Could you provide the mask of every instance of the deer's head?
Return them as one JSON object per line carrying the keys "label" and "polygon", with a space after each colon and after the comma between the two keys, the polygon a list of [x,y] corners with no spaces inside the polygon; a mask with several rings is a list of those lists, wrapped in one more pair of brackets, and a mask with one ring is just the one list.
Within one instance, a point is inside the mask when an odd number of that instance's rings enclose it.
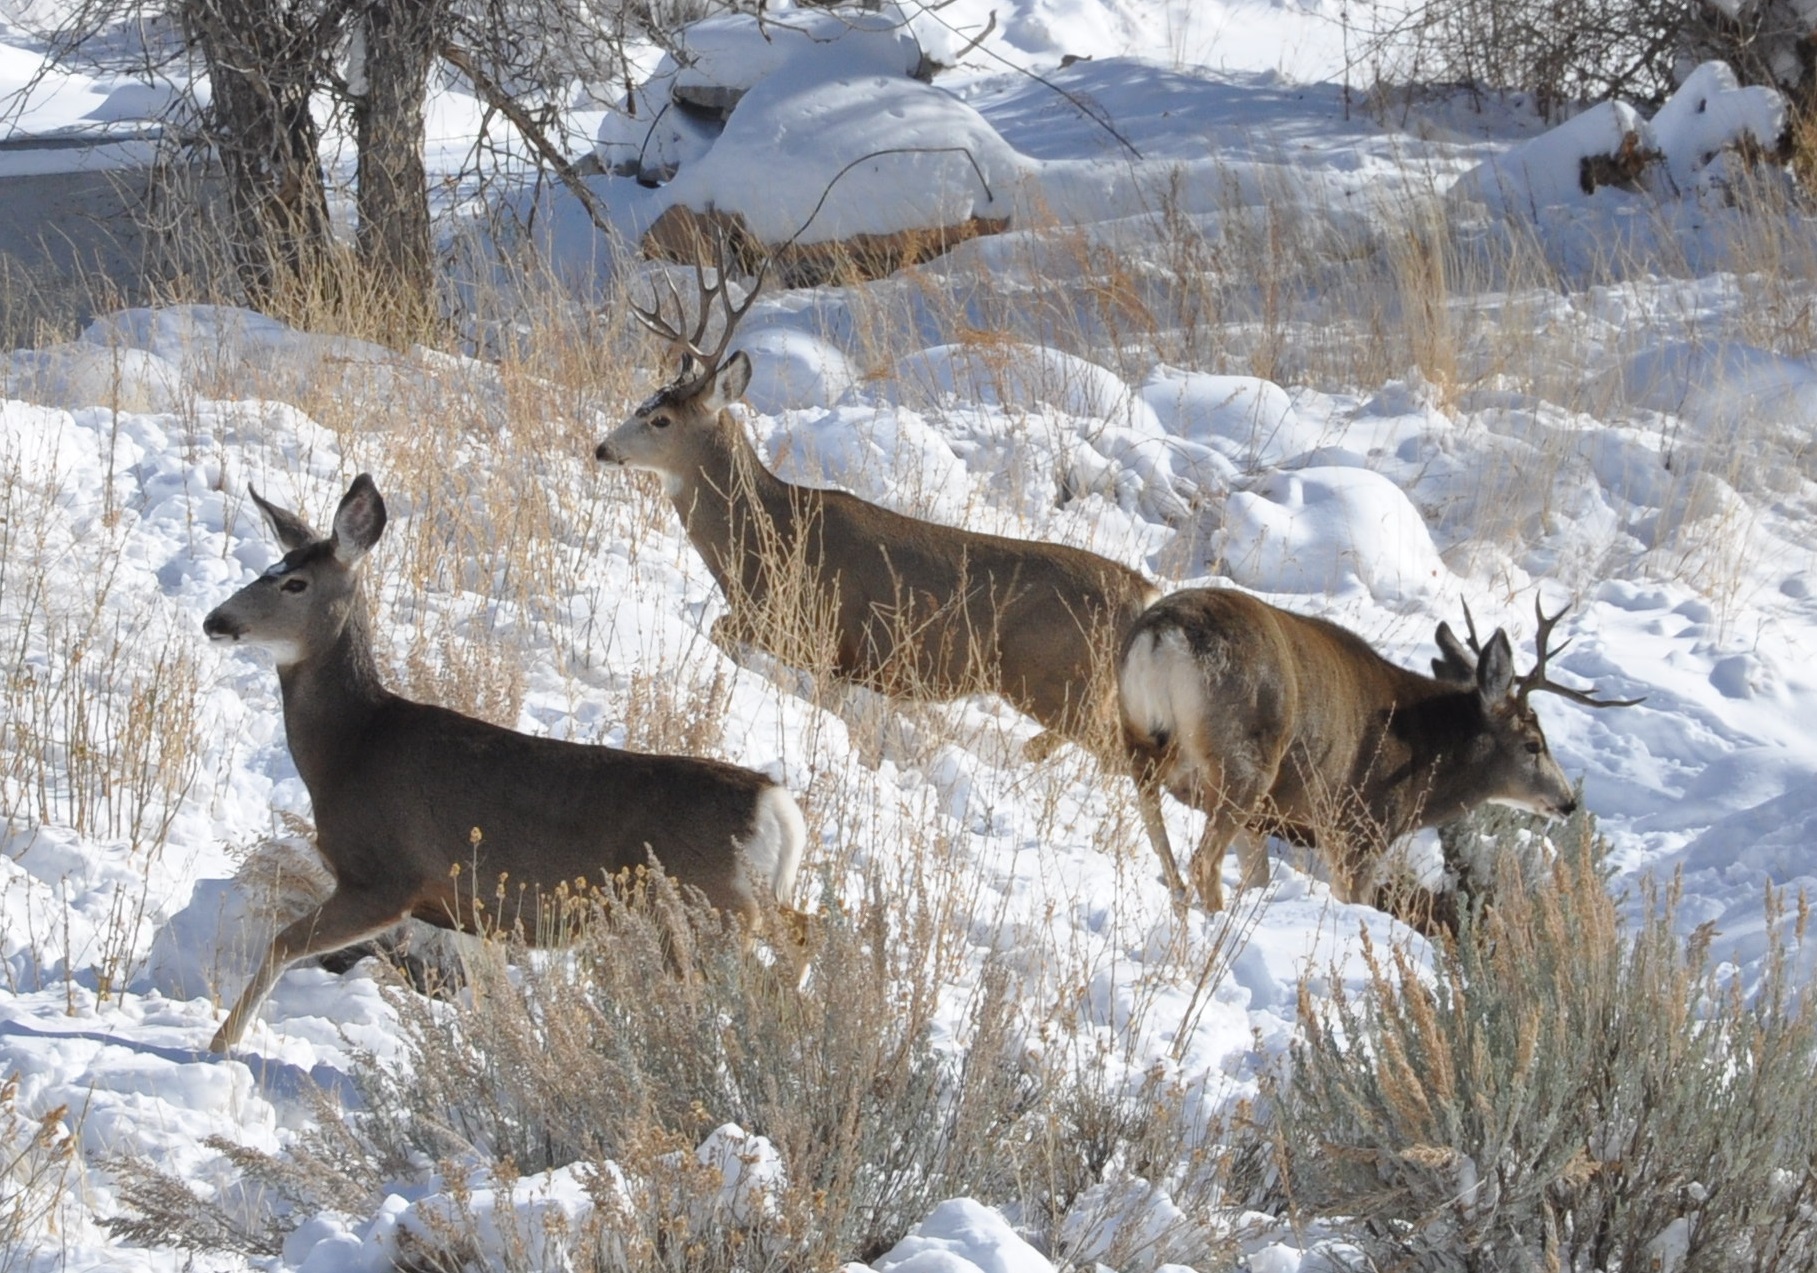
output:
{"label": "deer's head", "polygon": [[267,649],[281,668],[300,663],[332,647],[339,639],[358,597],[358,566],[383,532],[386,522],[385,505],[370,475],[358,475],[338,507],[330,536],[323,538],[296,514],[267,502],[250,486],[248,490],[286,554],[278,562],[211,612],[204,621],[204,631],[212,640]]}
{"label": "deer's head", "polygon": [[1435,636],[1442,655],[1432,661],[1434,675],[1441,681],[1461,686],[1475,685],[1484,724],[1466,743],[1466,762],[1474,778],[1489,790],[1484,799],[1548,816],[1569,816],[1577,807],[1575,788],[1552,756],[1538,717],[1530,702],[1533,693],[1549,692],[1595,708],[1632,705],[1642,700],[1608,700],[1556,683],[1547,676],[1548,659],[1565,645],[1550,648],[1551,632],[1569,606],[1548,617],[1535,596],[1537,664],[1525,675],[1516,677],[1509,637],[1499,627],[1486,644],[1480,643],[1468,606],[1464,607],[1468,639],[1460,640],[1447,623],[1440,623]]}
{"label": "deer's head", "polygon": [[737,424],[721,418],[725,408],[743,395],[752,374],[748,355],[738,350],[719,366],[703,367],[689,354],[684,354],[679,376],[639,406],[595,448],[599,462],[660,474],[672,494],[683,475],[699,471],[724,445],[722,431]]}
{"label": "deer's head", "polygon": [[[726,356],[737,327],[760,293],[769,261],[764,260],[749,281],[742,302],[734,305],[727,291],[733,254],[723,233],[716,239],[711,283],[707,266],[697,259],[694,271],[698,294],[695,326],[685,335],[681,327],[687,308],[667,274],[663,277],[677,318],[668,320],[660,292],[651,307],[630,306],[640,323],[663,340],[679,361],[678,373],[596,446],[595,457],[603,463],[656,472],[672,494],[683,476],[699,471],[712,453],[725,447],[724,430],[737,428],[723,410],[743,395],[751,379],[750,357],[741,351]],[[717,341],[708,349],[705,340],[717,314],[719,327]]]}

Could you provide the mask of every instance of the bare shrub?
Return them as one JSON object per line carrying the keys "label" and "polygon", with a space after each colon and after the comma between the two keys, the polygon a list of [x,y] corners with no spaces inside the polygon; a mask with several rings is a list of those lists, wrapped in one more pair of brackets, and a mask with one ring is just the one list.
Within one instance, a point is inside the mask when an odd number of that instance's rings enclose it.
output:
{"label": "bare shrub", "polygon": [[1676,0],[1425,0],[1407,7],[1368,6],[1356,30],[1349,67],[1366,75],[1370,87],[1434,84],[1463,85],[1475,93],[1509,90],[1531,92],[1541,117],[1556,123],[1580,103],[1615,98],[1661,99],[1672,88],[1674,61],[1686,44],[1685,30],[1695,6]]}
{"label": "bare shrub", "polygon": [[1322,1011],[1302,992],[1306,1036],[1281,1087],[1274,1126],[1275,1202],[1339,1221],[1381,1266],[1411,1269],[1605,1268],[1786,1269],[1806,1266],[1816,1245],[1817,1115],[1806,1096],[1817,1052],[1817,1007],[1792,984],[1786,952],[1804,937],[1805,911],[1790,922],[1775,902],[1773,947],[1760,986],[1748,995],[1710,955],[1708,932],[1685,944],[1674,933],[1676,894],[1648,895],[1639,927],[1626,929],[1600,878],[1595,827],[1581,814],[1565,825],[1548,887],[1500,889],[1493,909],[1465,919],[1459,939],[1435,944],[1429,972],[1405,949],[1364,948],[1371,976],[1361,998]]}
{"label": "bare shrub", "polygon": [[249,1224],[187,1181],[160,1169],[141,1157],[115,1159],[108,1165],[122,1211],[105,1222],[112,1235],[134,1244],[169,1247],[194,1253],[237,1253],[270,1257],[280,1252],[282,1230],[272,1222]]}
{"label": "bare shrub", "polygon": [[[1817,34],[1808,9],[1796,0],[1697,0],[1687,5],[1680,52],[1690,63],[1718,59],[1728,64],[1744,84],[1772,85],[1785,91],[1793,106],[1794,128],[1807,131],[1817,120]],[[1808,141],[1800,145],[1808,169]]]}

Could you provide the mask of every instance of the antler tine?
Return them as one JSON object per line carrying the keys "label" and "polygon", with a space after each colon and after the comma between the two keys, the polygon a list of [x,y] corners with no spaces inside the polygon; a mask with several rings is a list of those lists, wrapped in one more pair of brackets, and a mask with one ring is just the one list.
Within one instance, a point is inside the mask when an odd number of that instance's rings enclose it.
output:
{"label": "antler tine", "polygon": [[[646,308],[631,300],[630,309],[640,323],[668,345],[671,353],[685,353],[699,359],[711,370],[717,363],[718,353],[709,358],[701,348],[701,342],[711,321],[711,298],[717,289],[706,282],[703,267],[696,260],[695,269],[698,292],[700,299],[696,323],[691,334],[684,335],[681,329],[688,310],[670,272],[663,270],[660,286],[652,282],[653,306]],[[673,302],[676,318],[673,323],[666,318],[663,293],[666,289],[668,301]]]}
{"label": "antler tine", "polygon": [[[713,294],[717,296],[723,316],[723,323],[718,342],[710,357],[703,358],[709,368],[716,368],[729,347],[738,325],[758,297],[770,262],[768,254],[764,254],[758,267],[752,276],[742,303],[735,304],[731,301],[728,287],[733,251],[730,236],[724,226],[717,226],[715,232],[715,263],[717,278]],[[707,296],[703,291],[703,336]]]}
{"label": "antler tine", "polygon": [[1480,659],[1483,652],[1475,625],[1473,615],[1466,601],[1460,598],[1460,603],[1464,613],[1467,631],[1467,642],[1469,650]]}
{"label": "antler tine", "polygon": [[[698,346],[701,330],[697,329],[692,337],[684,337],[679,326],[685,319],[687,309],[670,273],[665,270],[661,276],[661,285],[652,282],[653,305],[649,309],[630,301],[632,313],[642,325],[665,343],[669,357],[691,354],[698,356]],[[676,319],[673,324],[664,316],[664,289],[674,305]]]}
{"label": "antler tine", "polygon": [[711,303],[716,294],[723,294],[726,280],[722,264],[718,266],[714,283],[708,284],[705,263],[697,250],[693,264],[698,296],[698,314],[693,334],[689,342],[690,352],[700,359],[708,371],[716,369],[722,349],[709,356],[703,351],[702,344],[711,323]]}
{"label": "antler tine", "polygon": [[1570,609],[1569,601],[1550,617],[1544,613],[1540,597],[1535,595],[1535,610],[1537,625],[1535,640],[1537,661],[1533,669],[1520,680],[1515,697],[1523,704],[1531,693],[1548,692],[1592,708],[1632,706],[1645,701],[1644,697],[1626,700],[1597,699],[1592,693],[1561,685],[1549,678],[1547,671],[1549,657],[1571,645],[1571,638],[1555,647],[1550,647],[1550,636],[1557,623]]}
{"label": "antler tine", "polygon": [[1570,609],[1570,602],[1565,603],[1558,612],[1548,616],[1544,613],[1540,595],[1536,591],[1535,598],[1536,632],[1535,637],[1537,660],[1533,673],[1543,679],[1550,656],[1565,649],[1571,642],[1570,638],[1554,649],[1549,646],[1551,634],[1557,623]]}
{"label": "antler tine", "polygon": [[1647,700],[1644,695],[1635,699],[1616,700],[1595,698],[1590,692],[1576,690],[1548,680],[1529,688],[1528,692],[1545,691],[1592,708],[1624,707],[1637,705]]}
{"label": "antler tine", "polygon": [[[662,310],[662,297],[652,284],[654,306],[647,308],[629,300],[629,306],[635,318],[647,329],[664,341],[676,344],[682,340],[679,331],[664,318]],[[672,283],[668,283],[670,294],[679,302],[679,296],[675,291]]]}
{"label": "antler tine", "polygon": [[[766,253],[753,275],[743,302],[735,305],[728,294],[733,251],[726,228],[716,225],[712,232],[711,282],[704,235],[699,236],[692,264],[697,292],[697,310],[692,332],[684,337],[681,328],[689,312],[670,271],[664,270],[660,287],[665,288],[678,316],[672,324],[665,316],[663,296],[653,282],[654,305],[647,308],[631,301],[630,308],[639,322],[675,350],[683,351],[698,360],[705,375],[717,371],[739,323],[755,301],[761,288],[771,260]],[[716,300],[722,316],[722,326],[717,343],[709,350],[702,344],[714,320],[714,304]]]}

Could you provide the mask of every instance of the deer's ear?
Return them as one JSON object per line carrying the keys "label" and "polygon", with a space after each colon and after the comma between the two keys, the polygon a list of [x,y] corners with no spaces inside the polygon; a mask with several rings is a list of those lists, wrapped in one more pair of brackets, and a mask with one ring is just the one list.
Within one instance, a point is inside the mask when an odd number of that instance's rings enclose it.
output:
{"label": "deer's ear", "polygon": [[335,515],[332,540],[335,557],[344,565],[350,566],[362,559],[378,540],[386,525],[387,515],[384,503],[370,475],[360,473],[344,497]]}
{"label": "deer's ear", "polygon": [[297,514],[266,501],[249,482],[248,489],[251,498],[260,510],[280,545],[288,552],[317,541],[321,537]]}
{"label": "deer's ear", "polygon": [[708,405],[710,409],[717,410],[741,398],[748,387],[752,374],[752,365],[747,354],[741,350],[732,355],[714,375],[710,389]]}
{"label": "deer's ear", "polygon": [[1486,705],[1497,704],[1509,695],[1513,684],[1514,674],[1511,646],[1504,630],[1498,629],[1484,648],[1476,669],[1476,678],[1479,694]]}
{"label": "deer's ear", "polygon": [[1441,657],[1432,660],[1433,674],[1438,680],[1456,683],[1469,684],[1476,679],[1476,661],[1474,657],[1454,633],[1447,623],[1441,621],[1436,632],[1436,640],[1441,652]]}

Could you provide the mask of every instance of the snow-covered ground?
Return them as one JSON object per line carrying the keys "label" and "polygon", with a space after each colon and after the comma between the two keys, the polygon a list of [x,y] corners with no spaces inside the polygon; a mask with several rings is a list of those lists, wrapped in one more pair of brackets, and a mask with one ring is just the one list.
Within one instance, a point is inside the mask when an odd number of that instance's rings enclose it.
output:
{"label": "snow-covered ground", "polygon": [[[912,196],[951,196],[926,216],[1011,213],[1012,234],[966,244],[904,285],[764,296],[741,333],[758,366],[746,419],[773,467],[936,519],[1093,547],[1176,587],[1229,582],[1353,627],[1401,664],[1424,667],[1440,620],[1506,625],[1529,662],[1533,596],[1573,604],[1553,674],[1644,705],[1600,712],[1548,697],[1539,706],[1552,747],[1611,841],[1618,885],[1681,873],[1685,928],[1707,923],[1745,983],[1765,956],[1766,890],[1817,888],[1817,369],[1800,343],[1812,278],[1756,249],[1770,238],[1725,194],[1735,175],[1700,130],[1771,131],[1774,104],[1703,71],[1686,102],[1647,124],[1670,179],[1588,195],[1559,175],[1628,121],[1618,110],[1551,134],[1514,109],[1479,114],[1435,102],[1384,125],[1345,108],[1335,4],[960,0],[938,15],[962,33],[999,14],[993,39],[930,89],[866,52],[779,62],[715,146],[696,138],[668,188],[597,178],[618,228],[632,239],[677,199],[729,201],[792,232],[845,158],[791,141],[794,128],[882,116],[854,145],[966,145],[976,168],[881,170],[846,206],[827,208],[828,233],[883,229]],[[76,1165],[19,1267],[177,1268],[182,1255],[113,1239],[111,1158],[134,1154],[209,1189],[234,1175],[210,1136],[276,1152],[315,1114],[302,1081],[344,1092],[357,1050],[388,1053],[393,1011],[368,975],[298,967],[283,978],[233,1059],[202,1052],[260,937],[231,876],[252,845],[291,837],[309,802],[288,756],[271,667],[203,642],[201,616],[276,558],[245,487],[324,522],[354,472],[374,472],[394,519],[372,571],[393,677],[481,704],[516,700],[519,729],[623,743],[632,699],[654,680],[724,687],[720,753],[824,799],[808,867],[890,863],[893,846],[942,838],[973,887],[969,969],[994,950],[1024,949],[1030,986],[1088,977],[1078,1029],[1108,1035],[1133,1087],[1157,1063],[1199,1094],[1206,1116],[1250,1096],[1292,1039],[1301,978],[1316,998],[1345,992],[1355,935],[1407,939],[1386,915],[1337,902],[1301,859],[1280,860],[1246,946],[1206,1003],[1179,972],[1217,943],[1224,920],[1175,918],[1120,781],[1070,752],[1040,771],[1019,757],[1033,726],[990,701],[939,710],[938,746],[875,745],[778,676],[734,664],[704,638],[720,603],[664,503],[592,462],[591,445],[632,401],[570,403],[558,420],[518,417],[502,373],[481,362],[300,334],[248,313],[184,308],[110,315],[67,344],[10,353],[0,367],[0,629],[9,677],[0,729],[0,1078],[16,1073],[18,1118],[64,1107]],[[1155,262],[1184,219],[1230,270],[1256,224],[1296,209],[1323,257],[1253,264],[1305,283],[1285,327],[1343,330],[1359,297],[1334,281],[1394,252],[1394,216],[1424,191],[1473,243],[1531,231],[1566,286],[1455,291],[1444,307],[1460,365],[1452,385],[1407,363],[1346,386],[1290,355],[1272,380],[1255,375],[1257,331],[1234,321],[1223,359],[1187,370],[1097,329],[1042,341],[1030,326],[988,341],[945,324],[983,279],[1009,296],[1074,286],[1064,263],[1126,259],[1135,293],[1172,285]],[[1050,1262],[989,1208],[953,1200],[876,1267],[1045,1270]],[[272,1266],[388,1267],[398,1233],[439,1205],[418,1181],[373,1216],[322,1217],[300,1231]],[[550,196],[540,241],[572,269],[594,268],[594,231],[566,197]],[[72,82],[37,108],[50,128],[102,109],[119,87]],[[563,1173],[519,1183],[520,1209],[585,1205],[585,1190]],[[906,315],[886,356],[866,343],[858,317],[871,298]],[[524,597],[505,568],[528,543],[555,592]],[[1268,1233],[1267,1268],[1316,1267]],[[1175,843],[1195,841],[1196,815],[1172,809]],[[26,55],[6,48],[0,74],[21,83]],[[411,403],[435,404],[432,428],[409,423]],[[1059,226],[1059,250],[1025,224]]]}

